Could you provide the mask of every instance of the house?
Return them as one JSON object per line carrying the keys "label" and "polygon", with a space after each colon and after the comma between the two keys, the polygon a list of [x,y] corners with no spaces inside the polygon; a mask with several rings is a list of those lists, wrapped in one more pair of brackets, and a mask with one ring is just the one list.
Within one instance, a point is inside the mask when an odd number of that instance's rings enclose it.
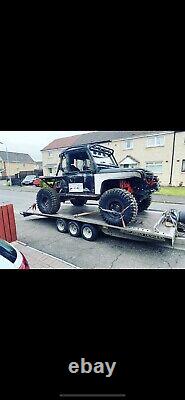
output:
{"label": "house", "polygon": [[35,169],[40,170],[42,170],[42,161],[35,161]]}
{"label": "house", "polygon": [[74,136],[66,137],[59,139],[57,139],[50,143],[45,147],[41,150],[42,154],[42,156],[43,174],[46,176],[55,175],[56,173],[59,161],[59,156],[62,149],[74,145],[76,141],[80,136],[81,135],[76,135]]}
{"label": "house", "polygon": [[13,176],[21,171],[33,171],[35,168],[35,161],[31,158],[29,154],[12,152],[0,151],[0,174],[1,178],[11,176]]}
{"label": "house", "polygon": [[140,162],[138,162],[140,161],[135,159],[131,156],[127,155],[123,160],[121,160],[119,164],[125,168],[135,168],[139,167]]}
{"label": "house", "polygon": [[163,185],[172,185],[176,186],[181,185],[185,186],[185,132],[165,131],[101,131],[97,132],[92,132],[54,140],[42,150],[43,170],[44,175],[52,175],[56,173],[59,160],[59,156],[61,149],[75,145],[91,143],[100,143],[105,146],[112,148],[119,164],[126,168],[132,168],[137,167],[147,169],[159,176],[160,183]]}

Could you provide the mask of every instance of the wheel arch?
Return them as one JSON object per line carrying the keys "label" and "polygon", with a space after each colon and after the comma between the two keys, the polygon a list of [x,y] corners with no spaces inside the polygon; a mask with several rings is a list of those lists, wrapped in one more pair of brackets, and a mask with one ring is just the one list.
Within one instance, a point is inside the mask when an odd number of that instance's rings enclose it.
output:
{"label": "wheel arch", "polygon": [[121,179],[119,178],[115,179],[107,179],[103,181],[101,185],[100,192],[101,195],[106,191],[110,189],[112,189],[120,186],[119,185]]}
{"label": "wheel arch", "polygon": [[108,179],[102,182],[100,192],[101,195],[106,191],[110,189],[117,188],[127,189],[127,187],[123,187],[123,182],[127,182],[130,183],[130,188],[128,188],[128,192],[129,191],[132,193],[131,187],[134,187],[135,182],[136,181],[134,180],[139,178],[129,177],[123,177],[125,178],[109,179]]}

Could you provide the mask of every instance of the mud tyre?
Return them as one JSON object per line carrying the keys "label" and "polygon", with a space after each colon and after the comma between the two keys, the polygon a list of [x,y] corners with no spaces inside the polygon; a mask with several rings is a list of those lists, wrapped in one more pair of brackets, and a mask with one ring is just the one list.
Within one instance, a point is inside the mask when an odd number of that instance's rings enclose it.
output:
{"label": "mud tyre", "polygon": [[59,211],[60,207],[60,199],[59,195],[54,189],[50,188],[43,188],[38,191],[36,200],[39,211],[44,214],[55,214]]}
{"label": "mud tyre", "polygon": [[[122,221],[120,213],[124,212],[123,213],[123,218],[125,225],[127,225],[135,221],[137,216],[138,210],[138,206],[136,200],[133,195],[126,190],[122,189],[114,188],[116,189],[111,189],[105,192],[101,197],[99,203],[100,212],[105,222],[111,225],[118,226],[122,226]],[[114,212],[109,213],[108,211],[102,211],[104,210],[109,210]]]}
{"label": "mud tyre", "polygon": [[152,200],[152,196],[150,195],[144,199],[139,203],[138,204],[138,212],[141,212],[148,209],[151,204]]}

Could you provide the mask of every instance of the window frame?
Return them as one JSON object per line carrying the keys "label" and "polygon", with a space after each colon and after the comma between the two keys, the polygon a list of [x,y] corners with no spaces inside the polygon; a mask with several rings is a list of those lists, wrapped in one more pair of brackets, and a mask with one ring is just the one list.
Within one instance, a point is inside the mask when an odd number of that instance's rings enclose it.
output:
{"label": "window frame", "polygon": [[163,161],[147,161],[149,162],[145,162],[146,169],[149,170],[150,170],[150,166],[149,168],[147,164],[160,165],[161,165],[161,170],[162,168],[161,172],[155,171],[154,172],[151,168],[151,172],[153,172],[155,174],[162,174],[163,172]]}
{"label": "window frame", "polygon": [[[133,149],[133,139],[125,139],[124,142],[124,150],[128,150]],[[129,147],[128,148],[126,144],[129,142],[131,142],[131,146]]]}
{"label": "window frame", "polygon": [[[185,159],[182,159],[182,161],[181,172],[185,172]],[[184,170],[183,167],[183,163],[184,165]]]}
{"label": "window frame", "polygon": [[[160,147],[164,147],[165,143],[165,135],[164,135],[160,134],[162,135],[157,135],[147,136],[146,147],[147,148]],[[163,138],[163,144],[158,144],[156,143],[158,138],[160,138],[158,137]],[[154,139],[154,143],[155,144],[149,145],[149,141],[150,139]]]}

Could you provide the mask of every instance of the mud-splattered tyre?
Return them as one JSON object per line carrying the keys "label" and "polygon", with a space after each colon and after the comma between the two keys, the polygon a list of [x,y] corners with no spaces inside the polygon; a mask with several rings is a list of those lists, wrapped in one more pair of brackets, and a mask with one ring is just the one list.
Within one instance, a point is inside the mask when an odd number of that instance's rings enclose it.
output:
{"label": "mud-splattered tyre", "polygon": [[[122,226],[122,221],[120,213],[123,213],[123,218],[125,225],[135,221],[138,212],[138,208],[136,200],[132,194],[125,190],[116,188],[115,189],[111,189],[105,192],[101,197],[99,203],[100,212],[105,222],[111,225],[118,226]],[[109,210],[113,212],[110,212],[104,210]]]}
{"label": "mud-splattered tyre", "polygon": [[82,198],[76,198],[74,199],[70,199],[70,202],[75,206],[82,206],[86,204],[87,200],[86,200]]}
{"label": "mud-splattered tyre", "polygon": [[148,209],[151,204],[152,200],[152,196],[150,195],[144,199],[140,202],[138,204],[138,212],[141,212]]}
{"label": "mud-splattered tyre", "polygon": [[36,200],[38,208],[42,214],[55,214],[59,211],[60,207],[60,199],[59,195],[54,189],[50,188],[43,188],[38,191]]}

